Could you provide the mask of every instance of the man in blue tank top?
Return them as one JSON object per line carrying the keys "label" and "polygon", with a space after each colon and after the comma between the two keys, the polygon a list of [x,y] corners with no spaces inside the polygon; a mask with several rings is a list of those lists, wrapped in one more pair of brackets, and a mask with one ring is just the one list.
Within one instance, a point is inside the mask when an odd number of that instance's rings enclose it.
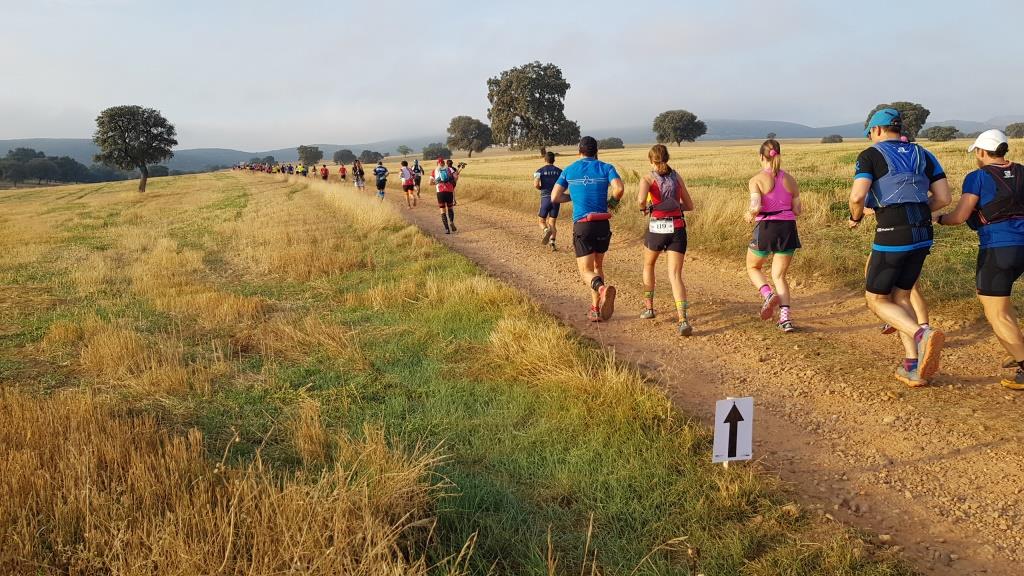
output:
{"label": "man in blue tank top", "polygon": [[588,317],[593,322],[606,321],[613,315],[616,292],[614,286],[605,286],[603,267],[604,256],[609,247],[611,235],[609,209],[615,209],[624,194],[624,185],[614,167],[597,159],[598,146],[594,137],[586,136],[581,139],[579,146],[580,159],[566,167],[558,178],[552,191],[551,200],[554,204],[571,201],[573,205],[573,236],[576,258],[580,275],[592,291],[592,302]]}
{"label": "man in blue tank top", "polygon": [[886,108],[872,114],[864,134],[875,144],[859,155],[849,203],[850,213],[849,227],[854,229],[864,217],[866,207],[874,210],[877,225],[866,273],[866,298],[869,309],[885,322],[898,330],[905,349],[905,358],[896,371],[896,379],[912,387],[923,386],[937,372],[945,336],[941,331],[919,325],[909,296],[919,277],[933,240],[931,213],[950,204],[951,196],[945,173],[935,156],[919,145],[901,140],[902,118],[898,109]]}

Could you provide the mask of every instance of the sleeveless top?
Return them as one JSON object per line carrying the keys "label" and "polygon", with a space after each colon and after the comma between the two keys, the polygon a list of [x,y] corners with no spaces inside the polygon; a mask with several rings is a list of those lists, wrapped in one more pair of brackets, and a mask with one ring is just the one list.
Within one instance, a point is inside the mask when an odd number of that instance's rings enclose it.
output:
{"label": "sleeveless top", "polygon": [[[760,212],[756,218],[756,221],[772,220],[789,221],[796,221],[796,216],[792,210],[792,195],[785,186],[785,172],[780,170],[775,177],[773,188],[770,192],[761,195],[761,208]],[[771,174],[767,170],[765,172]]]}

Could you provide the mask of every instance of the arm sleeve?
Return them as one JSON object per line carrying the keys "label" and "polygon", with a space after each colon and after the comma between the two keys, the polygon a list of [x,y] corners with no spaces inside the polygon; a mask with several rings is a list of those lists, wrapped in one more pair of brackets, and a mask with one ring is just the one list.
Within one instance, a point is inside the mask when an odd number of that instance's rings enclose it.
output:
{"label": "arm sleeve", "polygon": [[870,152],[874,149],[866,149],[859,154],[856,163],[854,180],[859,179],[867,179],[872,181],[875,179],[874,160],[873,156]]}
{"label": "arm sleeve", "polygon": [[932,183],[946,178],[947,177],[941,165],[935,156],[929,150],[924,150],[925,154],[925,159],[926,173]]}
{"label": "arm sleeve", "polygon": [[980,197],[981,193],[981,186],[978,172],[971,172],[966,176],[962,186],[962,194],[972,194]]}
{"label": "arm sleeve", "polygon": [[564,170],[559,176],[555,184],[563,188],[568,189],[569,186],[566,177]]}

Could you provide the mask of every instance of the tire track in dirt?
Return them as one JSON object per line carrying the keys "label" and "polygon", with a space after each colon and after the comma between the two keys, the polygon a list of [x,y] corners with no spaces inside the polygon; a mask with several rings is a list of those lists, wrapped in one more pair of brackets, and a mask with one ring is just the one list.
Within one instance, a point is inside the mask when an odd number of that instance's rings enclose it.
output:
{"label": "tire track in dirt", "polygon": [[[801,331],[787,336],[755,318],[759,302],[743,271],[741,246],[733,262],[693,252],[687,256],[686,273],[695,336],[686,340],[675,336],[669,284],[660,269],[656,301],[659,318],[641,322],[640,244],[627,233],[616,231],[606,264],[606,276],[620,288],[616,316],[607,324],[586,322],[587,294],[578,278],[569,240],[571,223],[560,222],[561,251],[553,253],[541,245],[534,216],[479,202],[457,205],[458,234],[444,236],[431,192],[425,190],[419,208],[408,210],[400,193],[388,198],[407,219],[492,274],[527,292],[545,311],[646,370],[682,409],[710,423],[715,400],[728,396],[754,396],[758,407],[755,451],[760,465],[791,483],[802,504],[834,518],[878,533],[877,543],[898,547],[923,571],[936,574],[1020,574],[1024,536],[1017,529],[1024,524],[1024,459],[1020,454],[1020,398],[994,384],[1001,355],[980,315],[958,323],[934,314],[934,324],[947,328],[948,346],[942,374],[931,387],[910,391],[891,378],[901,349],[894,337],[878,334],[879,322],[866,310],[860,293],[795,278],[794,319]],[[356,193],[346,186],[339,193]]]}

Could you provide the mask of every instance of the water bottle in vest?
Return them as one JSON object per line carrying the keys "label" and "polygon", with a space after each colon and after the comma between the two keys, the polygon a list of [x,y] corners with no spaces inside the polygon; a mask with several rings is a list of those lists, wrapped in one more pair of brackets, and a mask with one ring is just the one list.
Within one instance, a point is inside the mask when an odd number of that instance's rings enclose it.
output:
{"label": "water bottle in vest", "polygon": [[873,182],[866,203],[866,207],[877,208],[908,203],[927,203],[930,182],[925,172],[926,159],[924,150],[917,144],[894,141],[883,141],[874,145],[886,161],[889,173]]}

